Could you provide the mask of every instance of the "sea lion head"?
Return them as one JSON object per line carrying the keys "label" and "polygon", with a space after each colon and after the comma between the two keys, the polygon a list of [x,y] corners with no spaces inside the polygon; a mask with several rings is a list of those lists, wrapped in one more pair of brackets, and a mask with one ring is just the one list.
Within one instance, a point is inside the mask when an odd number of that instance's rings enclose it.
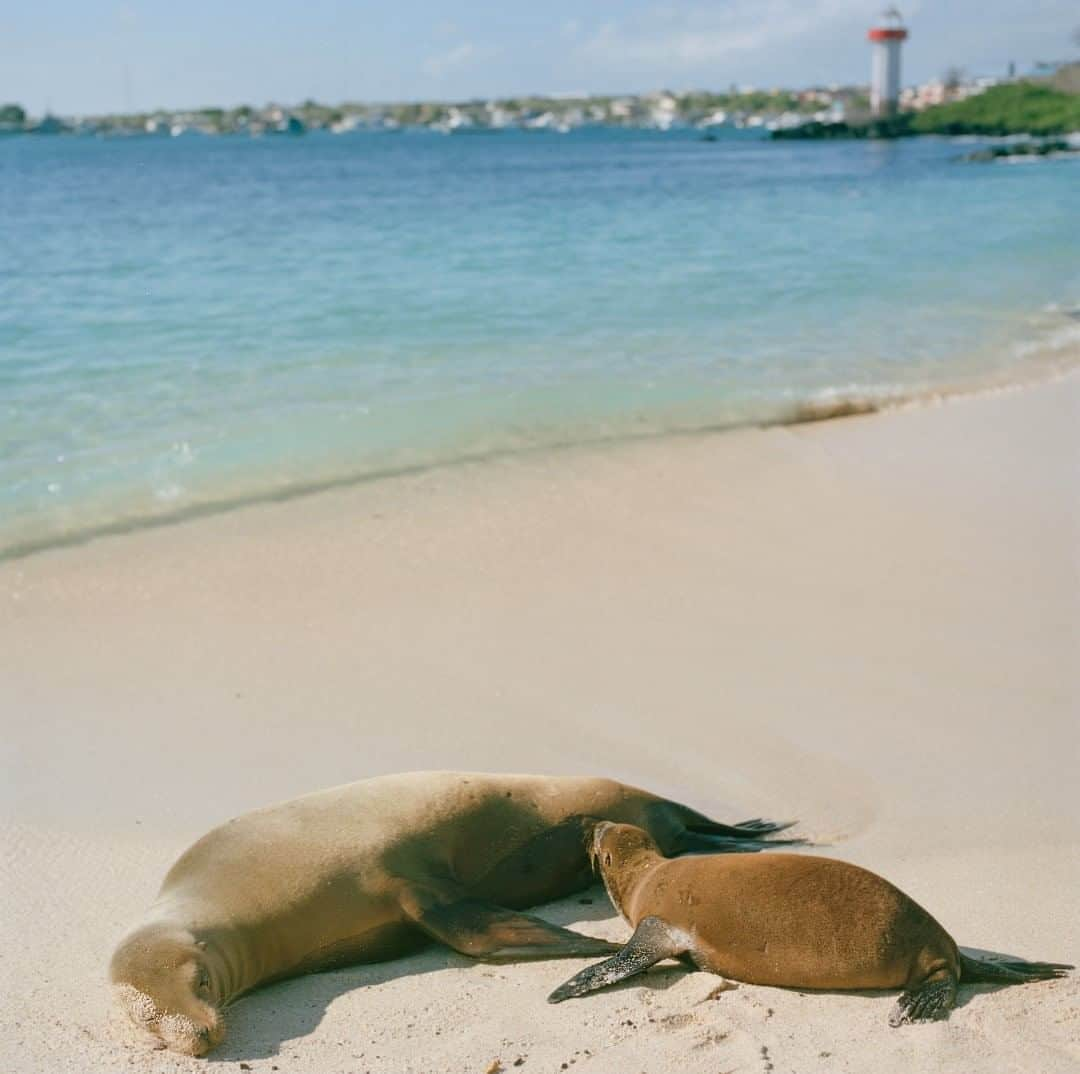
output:
{"label": "sea lion head", "polygon": [[659,847],[647,831],[637,826],[603,821],[595,826],[592,837],[591,857],[594,869],[600,873],[610,898],[617,909],[622,912],[629,892],[633,889],[643,872],[649,868],[655,859],[662,857]]}
{"label": "sea lion head", "polygon": [[155,1040],[155,1044],[190,1056],[203,1056],[224,1037],[224,1020],[214,1004],[213,984],[204,949],[187,930],[161,925],[149,925],[131,934],[117,948],[110,965],[110,976],[116,1001],[132,1022]]}

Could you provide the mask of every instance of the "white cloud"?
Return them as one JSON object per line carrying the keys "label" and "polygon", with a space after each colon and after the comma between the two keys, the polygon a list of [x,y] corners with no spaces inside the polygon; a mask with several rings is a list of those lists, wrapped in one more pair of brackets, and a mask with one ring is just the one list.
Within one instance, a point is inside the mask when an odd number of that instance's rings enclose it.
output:
{"label": "white cloud", "polygon": [[139,13],[133,5],[125,3],[116,6],[113,13],[116,26],[129,29],[137,27],[140,22],[140,18]]}
{"label": "white cloud", "polygon": [[439,79],[482,60],[489,59],[498,53],[499,49],[489,46],[478,46],[472,42],[464,41],[443,52],[430,56],[423,61],[422,70],[431,77]]}
{"label": "white cloud", "polygon": [[[729,3],[707,7],[665,4],[631,18],[604,23],[579,46],[583,57],[595,61],[686,68],[728,60],[786,42],[836,23],[860,19],[869,26],[875,15],[874,5],[866,0],[733,0]],[[913,13],[918,3],[905,4],[905,14]]]}
{"label": "white cloud", "polygon": [[433,77],[439,78],[456,69],[467,64],[474,57],[475,47],[469,42],[463,42],[442,53],[429,57],[424,61],[423,66],[424,72]]}

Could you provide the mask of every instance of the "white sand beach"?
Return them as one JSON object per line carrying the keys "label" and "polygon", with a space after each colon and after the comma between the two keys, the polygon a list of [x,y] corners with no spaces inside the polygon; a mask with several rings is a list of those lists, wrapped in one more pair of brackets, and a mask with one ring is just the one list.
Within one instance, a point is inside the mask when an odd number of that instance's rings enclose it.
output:
{"label": "white sand beach", "polygon": [[[948,1022],[890,1030],[891,994],[812,994],[743,985],[709,999],[717,979],[671,967],[577,1002],[548,1006],[544,997],[584,962],[482,965],[438,947],[399,961],[293,980],[248,996],[231,1009],[227,1041],[205,1061],[145,1050],[109,1014],[105,970],[114,943],[151,901],[171,860],[205,830],[251,807],[382,772],[430,768],[605,774],[667,794],[727,820],[795,817],[820,851],[879,871],[924,905],[965,946],[1080,964],[1080,482],[1080,377],[1035,386],[845,420],[533,454],[417,474],[56,550],[0,564],[0,694],[3,722],[0,1068],[6,1073],[227,1070],[298,1072],[600,1074],[725,1072],[1060,1072],[1080,1070],[1080,977],[1017,988],[966,986]],[[615,939],[629,934],[599,889],[541,910],[550,919]]]}

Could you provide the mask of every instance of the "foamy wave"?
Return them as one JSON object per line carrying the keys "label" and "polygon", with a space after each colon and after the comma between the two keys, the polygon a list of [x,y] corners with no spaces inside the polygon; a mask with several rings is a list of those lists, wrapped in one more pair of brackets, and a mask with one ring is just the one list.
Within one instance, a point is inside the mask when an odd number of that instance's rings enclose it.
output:
{"label": "foamy wave", "polygon": [[287,501],[383,479],[527,454],[679,435],[706,435],[742,427],[792,425],[874,414],[880,411],[932,405],[962,396],[995,393],[1068,374],[1080,368],[1080,305],[1046,305],[1031,321],[1032,334],[988,366],[984,364],[953,381],[928,380],[901,384],[845,384],[798,396],[791,392],[786,399],[759,397],[739,408],[720,412],[711,420],[700,412],[691,417],[629,415],[623,420],[580,426],[526,427],[513,435],[505,428],[491,441],[457,453],[439,456],[421,454],[398,463],[326,474],[302,481],[272,481],[247,489],[222,490],[185,501],[187,491],[176,479],[199,454],[186,442],[177,442],[168,454],[169,466],[159,467],[152,502],[78,524],[65,514],[63,528],[29,527],[0,535],[0,562],[18,559],[45,550],[81,544],[94,539],[185,522],[263,503]]}
{"label": "foamy wave", "polygon": [[[1022,342],[1015,347],[1016,356],[1023,359],[1047,355],[1062,354],[1072,351],[1080,351],[1080,308],[1059,311],[1070,321],[1035,339]],[[1080,353],[1076,356],[1080,360]]]}

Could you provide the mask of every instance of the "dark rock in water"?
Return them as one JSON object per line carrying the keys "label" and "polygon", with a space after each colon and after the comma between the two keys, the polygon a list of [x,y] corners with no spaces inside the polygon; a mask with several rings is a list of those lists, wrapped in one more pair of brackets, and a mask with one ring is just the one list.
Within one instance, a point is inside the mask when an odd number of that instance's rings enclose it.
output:
{"label": "dark rock in water", "polygon": [[801,424],[875,413],[881,409],[881,401],[866,397],[852,397],[806,400],[796,405],[784,418],[784,424]]}
{"label": "dark rock in water", "polygon": [[1027,141],[987,147],[965,155],[959,159],[965,162],[990,162],[1002,159],[1022,157],[1042,157],[1059,154],[1078,155],[1079,151],[1064,139],[1053,139],[1041,141]]}
{"label": "dark rock in water", "polygon": [[795,127],[771,131],[772,139],[811,140],[854,139],[864,138],[879,139],[890,139],[909,136],[913,134],[911,115],[907,113],[855,123],[841,121],[829,123],[814,121]]}
{"label": "dark rock in water", "polygon": [[813,140],[846,139],[855,138],[860,136],[856,128],[843,121],[829,123],[817,121],[813,121],[798,126],[773,130],[770,137],[775,140]]}

